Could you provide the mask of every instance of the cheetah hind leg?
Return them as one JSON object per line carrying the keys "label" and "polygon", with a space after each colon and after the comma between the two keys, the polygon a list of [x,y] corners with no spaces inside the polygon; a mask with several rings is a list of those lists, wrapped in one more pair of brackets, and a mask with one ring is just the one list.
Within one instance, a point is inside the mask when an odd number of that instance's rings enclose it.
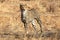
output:
{"label": "cheetah hind leg", "polygon": [[40,34],[41,35],[43,31],[42,28],[42,24],[41,26],[42,23],[40,19],[39,18],[35,18],[40,27],[40,30],[38,31]]}

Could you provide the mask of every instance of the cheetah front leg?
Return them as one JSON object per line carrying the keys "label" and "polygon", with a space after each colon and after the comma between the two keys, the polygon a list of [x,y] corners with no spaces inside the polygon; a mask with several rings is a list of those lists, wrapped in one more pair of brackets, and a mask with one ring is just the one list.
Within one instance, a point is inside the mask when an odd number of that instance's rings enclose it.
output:
{"label": "cheetah front leg", "polygon": [[36,26],[35,21],[36,20],[32,20],[32,22],[31,22],[35,32],[37,31],[35,27],[36,27],[35,24]]}
{"label": "cheetah front leg", "polygon": [[38,30],[37,32],[35,20],[31,20],[33,21],[31,22],[32,24],[33,29],[34,27],[34,33],[35,31],[34,35],[35,37],[39,37]]}
{"label": "cheetah front leg", "polygon": [[25,36],[28,32],[27,31],[28,27],[28,24],[26,23],[24,23],[25,32]]}

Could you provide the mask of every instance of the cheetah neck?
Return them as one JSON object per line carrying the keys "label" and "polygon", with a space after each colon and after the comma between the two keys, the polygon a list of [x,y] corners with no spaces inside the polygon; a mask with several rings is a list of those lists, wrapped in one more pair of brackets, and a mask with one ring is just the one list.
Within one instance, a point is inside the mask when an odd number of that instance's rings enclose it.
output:
{"label": "cheetah neck", "polygon": [[27,11],[26,9],[23,13],[24,16],[26,16]]}

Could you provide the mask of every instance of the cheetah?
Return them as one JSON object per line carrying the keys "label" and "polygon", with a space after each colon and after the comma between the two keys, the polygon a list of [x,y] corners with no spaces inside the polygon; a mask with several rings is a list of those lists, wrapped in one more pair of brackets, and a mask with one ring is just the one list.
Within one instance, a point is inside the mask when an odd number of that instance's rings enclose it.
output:
{"label": "cheetah", "polygon": [[42,24],[41,26],[42,23],[40,19],[40,15],[39,17],[37,10],[36,12],[36,9],[32,8],[33,9],[29,9],[24,5],[20,5],[21,13],[21,19],[24,24],[25,30],[27,30],[28,24],[31,23],[36,33],[38,33],[35,27],[36,27],[35,24],[36,26],[35,21],[36,20],[40,27],[40,31],[39,29],[40,33],[42,33]]}

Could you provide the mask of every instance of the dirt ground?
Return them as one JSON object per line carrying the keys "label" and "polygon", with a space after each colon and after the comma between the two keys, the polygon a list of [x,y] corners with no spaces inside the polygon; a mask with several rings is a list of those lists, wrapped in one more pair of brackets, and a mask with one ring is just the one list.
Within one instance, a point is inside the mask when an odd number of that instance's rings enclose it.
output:
{"label": "dirt ground", "polygon": [[[60,40],[60,0],[0,0],[0,40]],[[35,35],[33,34],[35,33],[33,28],[31,24],[29,24],[29,26],[27,30],[28,32],[28,34],[25,34],[25,30],[24,25],[21,19],[21,15],[20,4],[27,5],[29,5],[26,7],[30,9],[34,8],[40,13],[38,13],[40,16],[40,18],[42,22],[43,31],[44,31],[40,37],[39,35],[41,34]],[[39,30],[39,26],[38,25],[37,30]]]}

